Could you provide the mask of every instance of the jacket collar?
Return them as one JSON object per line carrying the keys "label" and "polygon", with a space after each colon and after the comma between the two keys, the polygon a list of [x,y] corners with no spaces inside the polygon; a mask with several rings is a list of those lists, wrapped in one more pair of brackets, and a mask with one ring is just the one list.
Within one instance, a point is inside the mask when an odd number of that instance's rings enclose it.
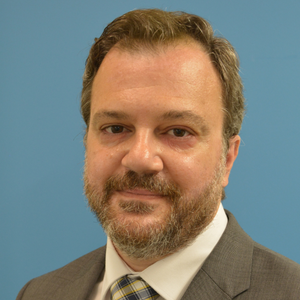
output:
{"label": "jacket collar", "polygon": [[252,264],[253,246],[253,241],[241,228],[234,217],[230,212],[226,211],[227,216],[229,221],[223,235],[214,249],[207,259],[202,267],[195,277],[181,300],[204,298],[202,299],[231,299],[249,288]]}

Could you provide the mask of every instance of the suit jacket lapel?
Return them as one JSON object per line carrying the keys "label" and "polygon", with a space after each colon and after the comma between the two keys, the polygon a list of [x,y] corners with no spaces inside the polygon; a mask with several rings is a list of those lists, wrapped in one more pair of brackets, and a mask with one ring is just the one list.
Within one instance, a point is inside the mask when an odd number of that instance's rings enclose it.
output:
{"label": "suit jacket lapel", "polygon": [[[106,247],[102,247],[94,251],[92,256],[86,261],[82,260],[81,263],[76,265],[76,271],[75,269],[68,273],[63,276],[66,281],[70,281],[66,285],[57,290],[55,295],[52,299],[78,300],[86,300],[103,272],[105,267],[105,255]],[[76,274],[76,276],[73,275]]]}
{"label": "suit jacket lapel", "polygon": [[225,231],[220,240],[205,262],[201,269],[195,277],[181,300],[196,299],[231,299],[249,288],[252,264],[253,246],[253,241],[242,229],[238,224],[236,220],[230,212],[226,211],[229,220]]}

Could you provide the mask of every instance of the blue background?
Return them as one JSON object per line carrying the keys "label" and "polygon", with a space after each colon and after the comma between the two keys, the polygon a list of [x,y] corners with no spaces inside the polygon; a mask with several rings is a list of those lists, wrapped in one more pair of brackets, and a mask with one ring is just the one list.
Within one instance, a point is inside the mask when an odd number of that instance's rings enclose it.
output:
{"label": "blue background", "polygon": [[79,113],[81,82],[86,57],[95,37],[99,36],[106,25],[116,17],[132,9],[154,7],[170,10],[182,10],[200,15],[210,21],[217,33],[226,37],[237,49],[241,62],[241,75],[244,80],[248,111],[241,131],[242,145],[231,176],[224,206],[233,212],[242,226],[252,238],[270,248],[300,263],[299,173],[300,85],[299,77],[300,61],[299,15],[300,4],[298,0],[274,1],[218,0],[203,1],[145,0],[121,0],[105,1],[87,0],[41,1],[1,0],[0,5],[0,71],[0,128],[1,132],[0,165],[0,226],[1,230],[0,295],[0,299],[14,299],[23,285],[32,278],[55,269],[104,244],[105,237],[100,226],[89,210],[82,189],[82,177],[84,154],[83,140],[84,124]]}

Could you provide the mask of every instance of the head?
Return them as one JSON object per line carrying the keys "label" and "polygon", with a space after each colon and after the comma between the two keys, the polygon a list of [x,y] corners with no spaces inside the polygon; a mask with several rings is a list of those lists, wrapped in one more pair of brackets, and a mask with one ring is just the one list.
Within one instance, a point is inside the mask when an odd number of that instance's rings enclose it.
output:
{"label": "head", "polygon": [[238,60],[232,47],[226,40],[214,37],[211,26],[200,17],[183,13],[172,13],[155,10],[137,10],[126,14],[109,24],[100,38],[96,40],[90,51],[83,80],[82,101],[82,114],[87,125],[86,140],[85,190],[90,206],[119,250],[134,258],[161,257],[174,252],[190,243],[212,221],[221,200],[223,188],[227,185],[229,173],[238,152],[239,139],[237,135],[240,129],[244,110],[241,81],[238,72]]}

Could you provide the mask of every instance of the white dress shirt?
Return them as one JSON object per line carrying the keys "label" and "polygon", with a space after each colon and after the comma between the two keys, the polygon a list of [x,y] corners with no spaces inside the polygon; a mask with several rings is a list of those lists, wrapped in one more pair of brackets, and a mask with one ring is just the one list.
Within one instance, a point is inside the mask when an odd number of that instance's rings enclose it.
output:
{"label": "white dress shirt", "polygon": [[177,300],[181,299],[186,290],[208,256],[216,245],[225,230],[227,223],[227,217],[221,203],[218,211],[214,219],[200,235],[188,246],[171,255],[166,257],[150,266],[141,272],[135,272],[122,260],[116,251],[110,239],[107,239],[107,243],[105,269],[104,276],[98,282],[88,300],[110,300],[110,286],[119,278],[127,274],[132,274],[133,276],[140,277],[148,283],[160,296],[157,300]]}

